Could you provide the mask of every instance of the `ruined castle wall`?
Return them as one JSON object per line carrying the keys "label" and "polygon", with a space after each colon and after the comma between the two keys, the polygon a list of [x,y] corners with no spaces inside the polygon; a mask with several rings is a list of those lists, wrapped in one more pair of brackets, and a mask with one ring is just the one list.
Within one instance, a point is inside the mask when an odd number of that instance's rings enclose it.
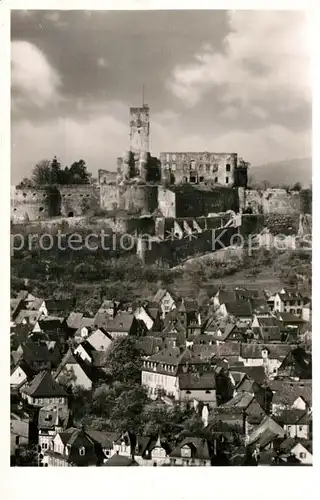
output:
{"label": "ruined castle wall", "polygon": [[112,184],[100,185],[101,192],[100,190],[101,210],[112,211],[122,210],[126,211],[130,214],[150,214],[156,210],[158,201],[157,191],[158,187],[154,185],[133,184],[125,183],[120,185]]}
{"label": "ruined castle wall", "polygon": [[239,202],[238,189],[218,187],[211,190],[201,190],[189,185],[171,187],[176,196],[176,217],[196,217],[207,216],[212,213],[219,213],[231,210],[238,212],[239,210]]}
{"label": "ruined castle wall", "polygon": [[100,188],[90,185],[69,185],[67,186],[60,186],[59,190],[61,197],[61,215],[66,217],[75,216],[80,216],[86,214],[94,214],[100,207]]}
{"label": "ruined castle wall", "polygon": [[289,192],[284,189],[268,189],[264,191],[254,190],[246,190],[245,195],[245,209],[252,209],[252,213],[262,213],[266,214],[273,213],[283,214],[294,213],[310,213],[311,209],[311,196],[306,195],[304,192],[292,191]]}
{"label": "ruined castle wall", "polygon": [[274,235],[286,235],[286,236],[298,234],[300,218],[300,214],[298,213],[284,214],[276,213],[268,214],[242,214],[241,227],[240,231],[243,236],[256,235],[260,233],[265,228],[269,229],[270,233]]}
{"label": "ruined castle wall", "polygon": [[37,189],[27,188],[21,189],[11,188],[11,219],[14,223],[19,222],[39,220],[47,218],[51,215],[50,197],[46,189]]}
{"label": "ruined castle wall", "polygon": [[174,184],[189,183],[203,183],[212,182],[216,184],[220,184],[226,186],[233,186],[235,178],[235,170],[237,166],[237,153],[192,152],[162,152],[160,155],[162,177],[165,177],[169,171],[174,179]]}
{"label": "ruined castle wall", "polygon": [[161,186],[159,186],[158,189],[158,207],[161,213],[164,217],[173,218],[177,217],[176,216],[176,198],[175,193],[171,190]]}

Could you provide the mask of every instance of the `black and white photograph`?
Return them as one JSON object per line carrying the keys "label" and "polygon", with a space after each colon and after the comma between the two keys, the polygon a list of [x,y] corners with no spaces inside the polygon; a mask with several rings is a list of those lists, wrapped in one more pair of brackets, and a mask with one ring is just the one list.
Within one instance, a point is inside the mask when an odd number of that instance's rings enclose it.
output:
{"label": "black and white photograph", "polygon": [[[10,467],[124,467],[313,466],[312,341],[312,85],[308,11],[294,10],[192,10],[74,10],[71,2],[68,10],[12,10],[10,41],[11,134],[10,205],[10,354],[10,442]],[[129,497],[129,487],[121,474],[122,485]]]}

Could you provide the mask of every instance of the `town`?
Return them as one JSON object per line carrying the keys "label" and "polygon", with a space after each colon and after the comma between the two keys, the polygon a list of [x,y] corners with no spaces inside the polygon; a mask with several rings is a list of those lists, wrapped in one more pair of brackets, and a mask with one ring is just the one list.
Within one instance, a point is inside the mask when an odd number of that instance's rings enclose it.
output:
{"label": "town", "polygon": [[11,301],[11,465],[58,466],[194,466],[233,465],[312,465],[312,427],[311,298],[287,287],[271,295],[254,289],[236,287],[219,289],[200,304],[196,300],[177,296],[168,289],[159,288],[155,295],[131,302],[115,301],[111,297],[103,300],[94,317],[72,312],[69,301],[44,299],[22,290]]}

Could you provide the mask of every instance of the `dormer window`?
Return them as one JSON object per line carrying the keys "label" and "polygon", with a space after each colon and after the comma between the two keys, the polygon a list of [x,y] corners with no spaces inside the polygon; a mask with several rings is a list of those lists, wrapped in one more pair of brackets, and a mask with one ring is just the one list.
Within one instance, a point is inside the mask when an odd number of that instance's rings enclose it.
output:
{"label": "dormer window", "polygon": [[80,456],[84,456],[85,454],[85,447],[80,447],[79,450],[79,454]]}
{"label": "dormer window", "polygon": [[67,443],[65,451],[66,455],[69,455],[71,447],[71,446],[72,445],[68,444]]}

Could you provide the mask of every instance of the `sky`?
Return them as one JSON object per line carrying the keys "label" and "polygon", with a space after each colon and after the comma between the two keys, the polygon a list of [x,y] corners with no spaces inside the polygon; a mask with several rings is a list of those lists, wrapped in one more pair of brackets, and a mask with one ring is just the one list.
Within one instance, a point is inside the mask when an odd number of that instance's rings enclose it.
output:
{"label": "sky", "polygon": [[57,156],[63,166],[83,158],[90,172],[96,177],[98,169],[116,170],[116,158],[123,155],[129,146],[129,107],[142,105],[142,86],[145,85],[145,101],[150,107],[150,150],[155,157],[162,151],[195,151],[236,152],[253,165],[311,156],[311,106],[312,102],[307,21],[304,12],[278,11],[19,11],[11,11],[11,98],[12,184],[30,174],[36,162]]}

